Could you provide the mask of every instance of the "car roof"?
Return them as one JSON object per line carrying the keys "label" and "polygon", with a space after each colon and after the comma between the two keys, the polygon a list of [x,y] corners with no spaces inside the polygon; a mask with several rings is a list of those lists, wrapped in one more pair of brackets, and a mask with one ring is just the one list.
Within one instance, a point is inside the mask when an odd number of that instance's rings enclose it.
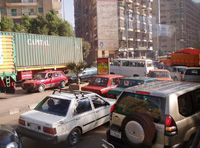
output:
{"label": "car roof", "polygon": [[200,67],[189,67],[185,70],[190,69],[200,69]]}
{"label": "car roof", "polygon": [[127,88],[127,89],[124,90],[127,92],[137,92],[135,91],[141,92],[145,92],[149,93],[154,96],[165,97],[163,96],[168,96],[170,94],[178,94],[186,90],[191,90],[196,88],[200,88],[200,84],[196,83],[179,82],[165,81],[154,81],[156,82],[141,84],[143,85],[139,85]]}
{"label": "car roof", "polygon": [[112,60],[116,60],[129,61],[153,61],[150,59],[129,59],[122,58],[118,59],[114,59]]}
{"label": "car roof", "polygon": [[125,77],[120,79],[124,80],[122,79],[129,80],[145,80],[143,81],[150,80],[158,80],[156,78],[146,77]]}
{"label": "car roof", "polygon": [[168,70],[164,69],[154,69],[149,71],[158,72],[170,72]]}
{"label": "car roof", "polygon": [[[58,90],[54,90],[53,94],[51,95],[47,95],[50,97],[58,98],[68,100],[77,99],[81,99],[88,96],[92,95],[96,95],[97,94],[92,92],[86,91],[68,91]],[[57,92],[59,93],[56,93]]]}
{"label": "car roof", "polygon": [[121,75],[109,74],[102,74],[94,76],[95,77],[109,78],[114,78],[123,77],[125,77]]}

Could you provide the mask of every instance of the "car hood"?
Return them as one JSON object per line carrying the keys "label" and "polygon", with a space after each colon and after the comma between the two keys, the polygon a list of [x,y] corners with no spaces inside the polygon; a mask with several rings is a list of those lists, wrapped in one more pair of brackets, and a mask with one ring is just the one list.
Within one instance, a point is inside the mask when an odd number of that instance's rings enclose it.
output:
{"label": "car hood", "polygon": [[21,115],[20,114],[20,118],[31,123],[33,123],[45,126],[53,127],[57,126],[58,122],[60,121],[65,117],[54,115],[47,113],[35,110],[30,110],[32,111],[29,111]]}
{"label": "car hood", "polygon": [[118,95],[125,89],[127,88],[117,87],[116,88],[110,89],[108,92],[108,94],[114,95]]}
{"label": "car hood", "polygon": [[13,141],[15,141],[14,132],[14,130],[6,126],[0,126],[0,136],[1,134],[0,138],[0,148],[1,148],[1,146],[5,146],[9,143]]}
{"label": "car hood", "polygon": [[116,99],[106,98],[105,99],[106,101],[110,103],[111,107],[116,101]]}
{"label": "car hood", "polygon": [[173,81],[173,79],[169,78],[155,78],[159,80],[157,81]]}
{"label": "car hood", "polygon": [[101,86],[89,85],[87,86],[82,87],[82,90],[87,91],[96,91],[101,90],[107,87]]}

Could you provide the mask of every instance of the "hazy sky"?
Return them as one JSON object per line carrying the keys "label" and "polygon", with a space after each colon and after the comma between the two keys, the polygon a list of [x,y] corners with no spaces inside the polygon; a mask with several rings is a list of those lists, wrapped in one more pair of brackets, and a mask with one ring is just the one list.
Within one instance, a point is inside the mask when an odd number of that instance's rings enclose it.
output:
{"label": "hazy sky", "polygon": [[62,13],[63,19],[67,20],[74,28],[74,6],[73,1],[75,0],[62,0],[62,7],[63,5],[62,9]]}

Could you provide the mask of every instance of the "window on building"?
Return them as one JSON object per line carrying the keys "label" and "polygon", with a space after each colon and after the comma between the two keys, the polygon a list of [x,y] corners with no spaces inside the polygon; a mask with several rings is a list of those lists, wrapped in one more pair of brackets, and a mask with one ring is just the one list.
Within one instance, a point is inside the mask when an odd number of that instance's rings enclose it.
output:
{"label": "window on building", "polygon": [[38,8],[38,12],[41,13],[43,13],[43,8]]}
{"label": "window on building", "polygon": [[17,16],[17,10],[15,9],[11,9],[11,16]]}
{"label": "window on building", "polygon": [[5,8],[1,8],[1,13],[4,14],[5,14]]}

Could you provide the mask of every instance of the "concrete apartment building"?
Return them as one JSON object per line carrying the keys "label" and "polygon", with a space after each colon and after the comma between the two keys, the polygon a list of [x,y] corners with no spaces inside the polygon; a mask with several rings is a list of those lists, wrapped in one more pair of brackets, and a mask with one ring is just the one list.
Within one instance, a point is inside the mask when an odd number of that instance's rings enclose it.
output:
{"label": "concrete apartment building", "polygon": [[36,18],[38,13],[44,16],[49,10],[54,9],[55,9],[59,18],[62,18],[61,11],[61,0],[0,0],[0,16],[6,15],[8,18],[13,19],[14,23],[19,23],[21,20],[21,16],[24,14],[28,14],[30,18]]}
{"label": "concrete apartment building", "polygon": [[[195,3],[193,0],[158,0],[154,0],[153,5],[153,15],[156,16],[156,24],[159,24],[159,21],[160,21],[160,28],[159,38],[156,37],[158,32],[156,31],[156,27],[154,27],[154,36],[155,36],[153,40],[154,44],[154,49],[156,50],[160,49],[166,53],[173,52],[186,48],[193,47],[196,42],[200,41],[200,8],[199,3]],[[159,1],[160,1],[160,14],[159,13],[158,4]],[[160,15],[160,19],[160,20],[159,19],[159,15]]]}
{"label": "concrete apartment building", "polygon": [[152,39],[152,1],[148,0],[74,0],[75,22],[75,31],[76,37],[79,37],[91,43],[91,51],[89,59],[91,60],[95,60],[98,58],[108,57],[113,58],[121,57],[136,58],[143,57],[145,58],[150,51],[153,50]]}

